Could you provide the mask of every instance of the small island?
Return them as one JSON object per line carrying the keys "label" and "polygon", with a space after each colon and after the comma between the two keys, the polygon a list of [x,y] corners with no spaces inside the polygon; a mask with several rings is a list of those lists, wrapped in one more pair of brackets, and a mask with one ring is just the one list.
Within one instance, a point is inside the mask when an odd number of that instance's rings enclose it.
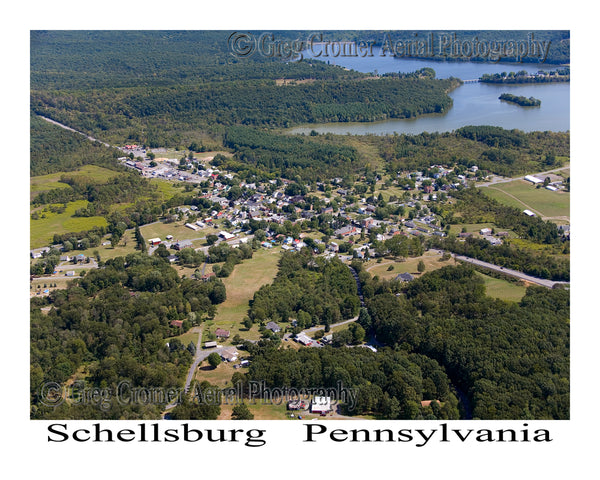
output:
{"label": "small island", "polygon": [[541,100],[537,99],[533,97],[517,96],[507,93],[503,93],[498,99],[502,100],[526,107],[539,107],[541,104]]}

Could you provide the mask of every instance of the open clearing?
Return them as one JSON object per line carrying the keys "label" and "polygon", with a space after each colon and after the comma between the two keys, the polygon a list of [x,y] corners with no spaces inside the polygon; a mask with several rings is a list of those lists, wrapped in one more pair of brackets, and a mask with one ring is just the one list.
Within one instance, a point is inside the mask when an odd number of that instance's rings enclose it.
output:
{"label": "open clearing", "polygon": [[167,342],[176,339],[180,340],[185,347],[187,347],[191,341],[196,347],[198,338],[198,332],[193,329],[187,332],[180,335],[166,338]]}
{"label": "open clearing", "polygon": [[[401,273],[410,273],[416,278],[420,275],[417,271],[417,264],[422,259],[426,266],[425,272],[433,271],[448,265],[454,265],[454,259],[449,259],[445,261],[440,261],[441,257],[436,251],[428,251],[422,257],[409,258],[404,262],[384,259],[379,265],[376,261],[371,261],[365,264],[365,268],[373,276],[377,275],[381,279],[391,280]],[[485,280],[486,292],[488,296],[505,300],[518,302],[525,295],[526,287],[523,285],[496,278],[476,272]],[[394,266],[393,270],[388,270],[389,266]]]}
{"label": "open clearing", "polygon": [[70,172],[61,172],[38,176],[30,177],[30,190],[36,192],[54,189],[55,188],[65,188],[69,186],[65,183],[60,182],[61,177],[81,177],[98,182],[106,182],[120,173],[103,167],[101,167],[94,165],[86,165]]}
{"label": "open clearing", "polygon": [[491,297],[509,301],[518,302],[522,299],[526,292],[527,287],[521,284],[513,283],[506,280],[499,279],[477,272],[477,275],[481,276],[484,280],[486,289],[486,294]]}
{"label": "open clearing", "polygon": [[79,209],[86,208],[88,204],[87,200],[80,200],[73,202],[69,202],[63,213],[53,213],[49,211],[45,212],[38,210],[40,217],[43,213],[47,218],[40,218],[37,220],[30,220],[30,244],[31,248],[41,247],[49,244],[52,242],[54,234],[61,234],[89,230],[97,226],[107,226],[107,222],[105,218],[100,216],[88,217],[73,217],[74,213]]}
{"label": "open clearing", "polygon": [[482,187],[485,194],[507,205],[522,209],[530,209],[544,218],[563,217],[569,218],[570,212],[570,193],[562,191],[553,192],[542,187],[537,188],[529,182],[522,180],[515,180],[515,181],[487,187]]}
{"label": "open clearing", "polygon": [[[430,250],[420,257],[412,257],[408,258],[403,262],[391,259],[384,259],[380,264],[375,261],[370,261],[365,264],[365,269],[373,276],[377,276],[381,279],[391,280],[401,273],[409,273],[416,277],[420,275],[417,270],[417,265],[422,259],[426,267],[425,273],[445,266],[454,264],[454,259],[449,259],[445,261],[441,261],[441,255],[436,251]],[[388,270],[389,266],[393,266],[393,270]]]}
{"label": "open clearing", "polygon": [[230,276],[222,279],[226,287],[227,299],[218,307],[211,331],[219,327],[231,331],[230,339],[238,332],[243,339],[259,339],[258,328],[255,324],[249,332],[240,323],[246,315],[249,307],[249,302],[253,297],[255,292],[263,285],[271,283],[277,274],[280,255],[279,251],[262,249],[255,252],[252,259],[246,259],[240,264],[236,265]]}
{"label": "open clearing", "polygon": [[156,222],[142,226],[140,230],[147,243],[150,238],[159,238],[163,241],[165,241],[167,235],[173,235],[173,241],[180,240],[200,239],[209,234],[218,234],[220,228],[206,227],[196,231],[185,226],[185,222],[178,221],[171,223]]}

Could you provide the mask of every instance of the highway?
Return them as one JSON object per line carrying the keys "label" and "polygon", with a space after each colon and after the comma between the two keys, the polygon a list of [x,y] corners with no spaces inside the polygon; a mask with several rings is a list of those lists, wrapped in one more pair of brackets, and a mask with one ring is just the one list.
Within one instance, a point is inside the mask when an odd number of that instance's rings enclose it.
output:
{"label": "highway", "polygon": [[549,288],[553,288],[557,284],[562,284],[569,285],[569,282],[560,282],[534,277],[518,271],[499,266],[487,262],[460,255],[450,254],[457,260],[476,265],[508,275],[516,277],[535,284]]}

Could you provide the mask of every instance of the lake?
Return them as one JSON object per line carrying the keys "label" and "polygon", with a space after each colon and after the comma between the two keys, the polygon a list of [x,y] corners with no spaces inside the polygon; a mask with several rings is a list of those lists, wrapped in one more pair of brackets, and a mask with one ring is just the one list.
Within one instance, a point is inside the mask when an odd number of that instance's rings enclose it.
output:
{"label": "lake", "polygon": [[[322,133],[351,134],[385,134],[402,133],[415,134],[423,132],[448,132],[467,125],[492,125],[510,129],[516,128],[525,131],[570,131],[570,83],[511,85],[497,85],[481,83],[466,83],[449,93],[454,102],[452,108],[445,114],[428,115],[410,119],[392,119],[380,122],[340,123],[314,124],[289,129],[289,133],[302,133],[307,134],[312,130]],[[330,62],[351,69],[367,73],[411,72],[428,66],[435,70],[437,78],[457,77],[465,80],[479,78],[485,73],[516,72],[522,70],[532,73],[542,70],[551,70],[558,67],[544,64],[510,64],[470,62],[441,62],[407,59],[398,59],[388,56],[380,56],[376,49],[372,57],[350,57],[338,58]],[[499,95],[504,92],[527,97],[532,96],[541,100],[541,107],[523,107],[498,100]]]}

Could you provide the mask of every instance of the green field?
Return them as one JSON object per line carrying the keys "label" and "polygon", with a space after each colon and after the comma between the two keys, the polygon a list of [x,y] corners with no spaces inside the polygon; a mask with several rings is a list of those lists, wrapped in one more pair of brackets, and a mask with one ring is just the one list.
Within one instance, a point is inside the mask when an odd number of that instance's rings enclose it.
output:
{"label": "green field", "polygon": [[43,212],[43,210],[37,210],[40,215],[44,214],[46,218],[40,218],[37,220],[30,220],[30,247],[35,248],[45,246],[52,242],[55,233],[59,234],[89,230],[97,226],[107,226],[106,218],[100,216],[88,217],[72,217],[76,210],[87,207],[88,203],[86,199],[73,202],[69,202],[65,211],[62,213]]}
{"label": "green field", "polygon": [[68,186],[66,183],[61,183],[60,180],[62,176],[73,177],[77,177],[81,176],[96,182],[106,182],[108,181],[119,173],[112,170],[94,165],[86,165],[70,172],[60,172],[46,175],[31,177],[30,180],[31,191],[38,191],[49,190],[55,188],[64,188]]}
{"label": "green field", "polygon": [[519,302],[525,294],[526,290],[525,286],[505,280],[494,278],[484,274],[477,272],[477,274],[484,279],[486,290],[486,294],[491,297],[509,301]]}
{"label": "green field", "polygon": [[182,193],[184,190],[177,184],[171,181],[158,179],[152,179],[151,182],[152,184],[156,184],[158,188],[158,192],[160,199],[160,201],[164,201],[168,200],[178,193]]}
{"label": "green field", "polygon": [[[412,257],[408,258],[403,262],[385,259],[380,264],[373,260],[365,263],[365,269],[373,276],[377,276],[381,279],[391,280],[401,273],[409,273],[416,277],[420,275],[417,270],[417,265],[422,259],[426,267],[425,272],[433,271],[448,265],[453,265],[454,261],[451,259],[445,261],[441,261],[441,255],[434,251],[429,251],[420,257]],[[391,264],[394,270],[388,270]]]}
{"label": "green field", "polygon": [[30,198],[33,199],[39,192],[46,191],[58,188],[70,188],[69,185],[60,181],[62,176],[76,177],[81,176],[99,182],[106,182],[118,174],[118,172],[94,165],[85,165],[72,172],[60,172],[46,175],[30,177]]}
{"label": "green field", "polygon": [[553,192],[542,187],[537,188],[529,182],[522,180],[515,180],[515,181],[482,188],[483,192],[487,195],[507,205],[522,209],[530,209],[535,213],[543,217],[569,217],[570,213],[570,193],[562,191]]}
{"label": "green field", "polygon": [[230,330],[230,339],[238,332],[242,338],[254,340],[259,338],[258,329],[256,325],[252,327],[250,331],[246,331],[241,322],[246,315],[249,307],[249,302],[253,297],[255,292],[263,285],[271,283],[277,274],[280,255],[278,251],[261,249],[253,253],[253,259],[248,259],[237,265],[229,277],[222,279],[226,287],[227,297],[226,301],[219,305],[211,332],[218,327]]}
{"label": "green field", "polygon": [[169,223],[157,222],[140,227],[140,230],[145,240],[147,241],[152,238],[159,238],[163,241],[165,241],[167,235],[173,235],[173,240],[182,240],[199,239],[204,237],[209,234],[217,234],[220,230],[219,228],[215,229],[214,227],[206,227],[197,231],[191,229],[185,226],[185,222],[178,221],[178,222]]}
{"label": "green field", "polygon": [[185,347],[187,347],[191,341],[196,347],[198,338],[198,332],[193,331],[196,329],[192,328],[187,332],[177,336],[171,337],[169,337],[164,340],[169,341],[175,339],[179,339]]}

